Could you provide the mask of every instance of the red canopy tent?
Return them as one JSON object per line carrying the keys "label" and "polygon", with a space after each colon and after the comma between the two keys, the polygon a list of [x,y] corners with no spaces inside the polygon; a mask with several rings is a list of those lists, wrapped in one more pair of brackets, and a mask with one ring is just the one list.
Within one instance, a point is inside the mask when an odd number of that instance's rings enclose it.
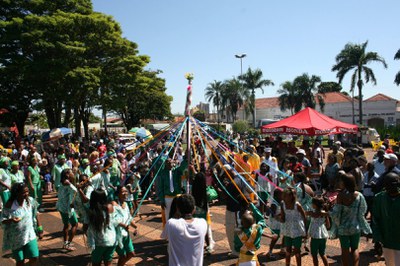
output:
{"label": "red canopy tent", "polygon": [[267,125],[261,127],[261,133],[265,134],[271,133],[282,134],[309,135],[307,136],[324,135],[335,134],[350,133],[355,134],[358,130],[358,126],[356,125],[345,123],[331,118],[327,116],[322,114],[311,108],[307,107],[292,116],[271,124]]}

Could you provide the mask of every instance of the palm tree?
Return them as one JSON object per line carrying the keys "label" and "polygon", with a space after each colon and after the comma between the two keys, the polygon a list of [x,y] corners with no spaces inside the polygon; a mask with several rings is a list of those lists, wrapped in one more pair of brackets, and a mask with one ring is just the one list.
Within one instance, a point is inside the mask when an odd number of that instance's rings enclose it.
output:
{"label": "palm tree", "polygon": [[256,112],[255,103],[255,90],[260,88],[263,93],[263,88],[264,86],[275,85],[272,81],[267,79],[263,79],[263,75],[262,70],[258,69],[255,69],[254,71],[250,68],[248,68],[247,72],[238,78],[244,82],[244,86],[247,90],[251,91],[251,95],[250,100],[248,105],[249,109],[252,113],[253,119],[253,125],[256,126],[256,120],[255,122],[256,117],[255,110]]}
{"label": "palm tree", "polygon": [[310,77],[306,72],[300,76],[296,77],[293,82],[293,86],[294,86],[296,91],[297,101],[299,101],[301,105],[299,107],[298,103],[295,107],[295,111],[298,112],[304,104],[304,107],[310,107],[315,109],[316,105],[316,98],[318,99],[318,103],[322,112],[324,111],[325,102],[322,96],[319,92],[318,85],[321,81],[321,77],[313,75]]}
{"label": "palm tree", "polygon": [[227,80],[225,81],[224,86],[222,92],[222,98],[221,105],[224,106],[228,113],[228,109],[233,118],[233,122],[235,122],[237,112],[242,105],[243,107],[245,100],[249,97],[248,95],[248,91],[244,88],[239,80],[235,78],[231,78],[233,79]]}
{"label": "palm tree", "polygon": [[[395,82],[399,87],[400,83],[400,70],[396,75],[395,80]],[[394,59],[396,60],[400,60],[400,48],[395,55]]]}
{"label": "palm tree", "polygon": [[[361,44],[356,44],[348,43],[336,57],[336,64],[332,67],[332,71],[337,71],[337,77],[340,83],[342,82],[345,76],[349,71],[353,71],[351,78],[351,91],[354,91],[355,85],[357,84],[359,96],[358,98],[359,102],[359,122],[361,125],[363,121],[362,98],[362,90],[364,83],[362,75],[364,75],[365,83],[368,83],[370,80],[375,86],[377,83],[376,78],[371,68],[367,67],[367,64],[374,62],[381,62],[386,69],[387,65],[384,59],[375,52],[366,52],[368,41]],[[354,118],[354,110],[353,113],[353,123],[355,123]]]}
{"label": "palm tree", "polygon": [[301,101],[298,101],[298,93],[296,89],[296,88],[291,81],[287,81],[282,84],[280,89],[277,91],[280,95],[279,98],[279,102],[280,108],[282,112],[288,109],[289,109],[292,115],[296,112],[300,110],[302,105]]}
{"label": "palm tree", "polygon": [[219,117],[221,102],[221,95],[224,85],[224,83],[223,82],[214,80],[214,82],[208,84],[208,85],[206,88],[205,96],[207,101],[210,102],[212,101],[214,106],[216,106],[217,110],[217,122],[219,126],[220,120],[220,115]]}

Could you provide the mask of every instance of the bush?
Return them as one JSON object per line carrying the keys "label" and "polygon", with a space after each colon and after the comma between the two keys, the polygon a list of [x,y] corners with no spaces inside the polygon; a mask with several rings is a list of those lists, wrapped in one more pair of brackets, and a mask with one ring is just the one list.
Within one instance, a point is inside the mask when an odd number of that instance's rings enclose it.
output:
{"label": "bush", "polygon": [[380,135],[380,139],[382,140],[384,139],[386,134],[389,134],[391,139],[393,139],[397,141],[400,140],[400,126],[387,126],[389,127],[377,128],[376,129]]}
{"label": "bush", "polygon": [[247,121],[243,120],[238,120],[232,125],[232,129],[234,133],[237,133],[242,134],[249,131],[250,127],[249,123]]}

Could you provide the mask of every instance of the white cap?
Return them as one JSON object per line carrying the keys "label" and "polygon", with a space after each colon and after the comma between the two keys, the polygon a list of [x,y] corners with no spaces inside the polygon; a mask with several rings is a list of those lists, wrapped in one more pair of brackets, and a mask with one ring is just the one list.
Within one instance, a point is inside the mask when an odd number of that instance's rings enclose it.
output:
{"label": "white cap", "polygon": [[265,153],[271,153],[272,152],[272,148],[268,147],[264,149]]}
{"label": "white cap", "polygon": [[335,144],[341,146],[341,141],[336,141]]}
{"label": "white cap", "polygon": [[303,154],[305,157],[306,153],[304,149],[303,149],[299,149],[296,154]]}
{"label": "white cap", "polygon": [[382,157],[384,157],[384,159],[393,160],[391,161],[397,162],[398,160],[397,156],[395,154],[391,153],[390,154],[386,154]]}

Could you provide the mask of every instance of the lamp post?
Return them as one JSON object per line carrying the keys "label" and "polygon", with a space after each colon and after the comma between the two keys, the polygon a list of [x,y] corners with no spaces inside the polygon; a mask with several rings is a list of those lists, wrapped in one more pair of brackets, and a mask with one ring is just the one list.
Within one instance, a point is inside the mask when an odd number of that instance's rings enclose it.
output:
{"label": "lamp post", "polygon": [[[240,74],[241,78],[243,74],[242,69],[242,62],[243,58],[247,56],[245,53],[241,53],[243,54],[236,54],[235,57],[239,59],[240,59],[241,75]],[[245,111],[243,108],[243,118],[245,118]],[[241,85],[243,86],[243,84],[241,81]]]}

